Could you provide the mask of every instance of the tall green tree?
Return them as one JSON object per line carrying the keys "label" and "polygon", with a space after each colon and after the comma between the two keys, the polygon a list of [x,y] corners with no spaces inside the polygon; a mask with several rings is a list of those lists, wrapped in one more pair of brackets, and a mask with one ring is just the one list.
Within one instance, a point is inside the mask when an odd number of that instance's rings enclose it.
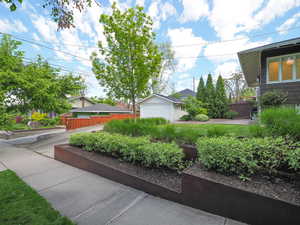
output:
{"label": "tall green tree", "polygon": [[105,87],[108,95],[113,98],[120,99],[130,100],[135,114],[136,108],[137,99],[147,96],[150,92],[150,87],[149,82],[157,77],[161,68],[162,62],[162,55],[159,50],[157,45],[154,43],[155,35],[152,29],[153,22],[149,16],[144,13],[142,7],[129,8],[123,12],[118,9],[113,3],[111,15],[101,15],[100,21],[104,26],[104,35],[106,39],[107,47],[104,42],[99,42],[99,52],[104,59],[99,58],[95,52],[92,56],[93,71],[100,84]]}
{"label": "tall green tree", "polygon": [[216,116],[220,118],[223,118],[225,113],[228,111],[228,100],[226,94],[225,86],[224,81],[221,75],[219,75],[216,85],[216,95],[215,102],[216,112]]}
{"label": "tall green tree", "polygon": [[201,77],[199,81],[199,83],[197,89],[197,93],[196,98],[201,101],[204,102],[206,101],[206,89],[204,81],[202,77]]}
{"label": "tall green tree", "polygon": [[40,56],[36,60],[25,65],[23,62],[23,58],[24,52],[20,51],[18,48],[21,43],[11,39],[8,35],[4,35],[0,41],[0,88],[3,107],[1,108],[7,111],[18,111],[26,113],[35,110],[40,110],[44,112],[51,112],[53,111],[59,113],[67,111],[70,106],[67,100],[67,95],[72,95],[78,93],[84,86],[80,77],[75,77],[71,74],[65,75],[61,75],[58,69],[53,68],[44,60]]}
{"label": "tall green tree", "polygon": [[211,74],[208,74],[208,77],[206,83],[206,88],[205,86],[206,92],[206,99],[205,103],[207,104],[208,109],[208,113],[209,117],[216,118],[217,116],[216,110],[215,107],[216,106],[215,102],[216,92],[215,94],[215,89],[213,81],[212,76]]}

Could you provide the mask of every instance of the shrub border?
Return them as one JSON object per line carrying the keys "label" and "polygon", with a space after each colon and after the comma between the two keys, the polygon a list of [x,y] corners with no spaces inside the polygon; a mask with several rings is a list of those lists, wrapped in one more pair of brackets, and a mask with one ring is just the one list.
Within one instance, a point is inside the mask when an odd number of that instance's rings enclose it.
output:
{"label": "shrub border", "polygon": [[188,169],[182,172],[182,192],[177,192],[156,184],[152,183],[141,178],[109,166],[105,165],[98,160],[89,152],[83,151],[79,148],[65,144],[55,146],[55,159],[76,167],[99,175],[112,180],[160,197],[219,215],[255,225],[263,225],[268,224],[277,225],[287,224],[291,225],[298,224],[300,220],[300,207],[296,205],[267,197],[257,194],[212,181],[191,173]]}

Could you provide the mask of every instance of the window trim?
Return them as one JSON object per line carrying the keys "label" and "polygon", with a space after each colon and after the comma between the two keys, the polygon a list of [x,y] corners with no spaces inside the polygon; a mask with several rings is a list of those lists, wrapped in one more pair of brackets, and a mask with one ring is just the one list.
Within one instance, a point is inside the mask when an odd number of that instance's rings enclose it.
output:
{"label": "window trim", "polygon": [[[297,79],[296,62],[297,55],[299,57],[300,57],[300,53],[295,53],[293,54],[288,54],[272,57],[267,57],[266,68],[266,82],[267,84],[286,83],[295,82],[300,81],[300,78]],[[290,80],[282,80],[282,59],[286,57],[292,57],[295,61],[295,63],[293,65],[293,70],[292,79]],[[269,62],[274,60],[278,60],[279,64],[279,72],[278,76],[279,80],[277,81],[269,81]]]}

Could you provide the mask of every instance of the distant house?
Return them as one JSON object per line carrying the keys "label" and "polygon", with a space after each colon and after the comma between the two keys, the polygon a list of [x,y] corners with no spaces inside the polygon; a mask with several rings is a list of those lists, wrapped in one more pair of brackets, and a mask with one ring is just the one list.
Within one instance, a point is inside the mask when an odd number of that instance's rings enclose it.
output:
{"label": "distant house", "polygon": [[189,89],[184,89],[184,90],[177,92],[169,96],[176,96],[176,98],[177,98],[182,101],[183,101],[187,98],[191,96],[192,97],[196,97],[196,92],[193,91]]}
{"label": "distant house", "polygon": [[95,105],[86,106],[88,107],[79,108],[71,110],[71,114],[72,113],[74,117],[81,118],[89,118],[90,116],[101,115],[115,114],[132,113],[132,111],[128,109],[122,108],[116,106],[112,106],[105,104],[93,104]]}
{"label": "distant house", "polygon": [[258,87],[257,96],[262,95],[268,91],[275,90],[286,92],[288,96],[287,104],[300,105],[300,38],[292,39],[271,44],[239,52],[238,55],[241,67],[248,85],[250,87]]}
{"label": "distant house", "polygon": [[76,109],[85,107],[94,105],[95,103],[93,101],[86,97],[82,96],[76,96],[74,97],[70,97],[68,98],[69,102],[72,106],[72,109]]}
{"label": "distant house", "polygon": [[146,118],[161,117],[166,119],[172,122],[178,120],[182,116],[186,114],[187,114],[182,108],[183,102],[179,99],[170,96],[166,96],[159,94],[154,94],[144,99],[140,102],[139,101],[140,111],[140,117],[142,118]]}

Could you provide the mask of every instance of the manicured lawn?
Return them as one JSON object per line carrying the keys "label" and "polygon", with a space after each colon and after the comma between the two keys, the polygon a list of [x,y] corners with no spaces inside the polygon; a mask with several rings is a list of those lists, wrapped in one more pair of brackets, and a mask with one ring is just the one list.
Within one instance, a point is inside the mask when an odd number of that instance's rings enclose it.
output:
{"label": "manicured lawn", "polygon": [[49,203],[34,190],[26,184],[12,171],[8,170],[0,172],[0,224],[3,225],[70,225],[75,225],[69,219],[60,215],[58,211],[54,210]]}

